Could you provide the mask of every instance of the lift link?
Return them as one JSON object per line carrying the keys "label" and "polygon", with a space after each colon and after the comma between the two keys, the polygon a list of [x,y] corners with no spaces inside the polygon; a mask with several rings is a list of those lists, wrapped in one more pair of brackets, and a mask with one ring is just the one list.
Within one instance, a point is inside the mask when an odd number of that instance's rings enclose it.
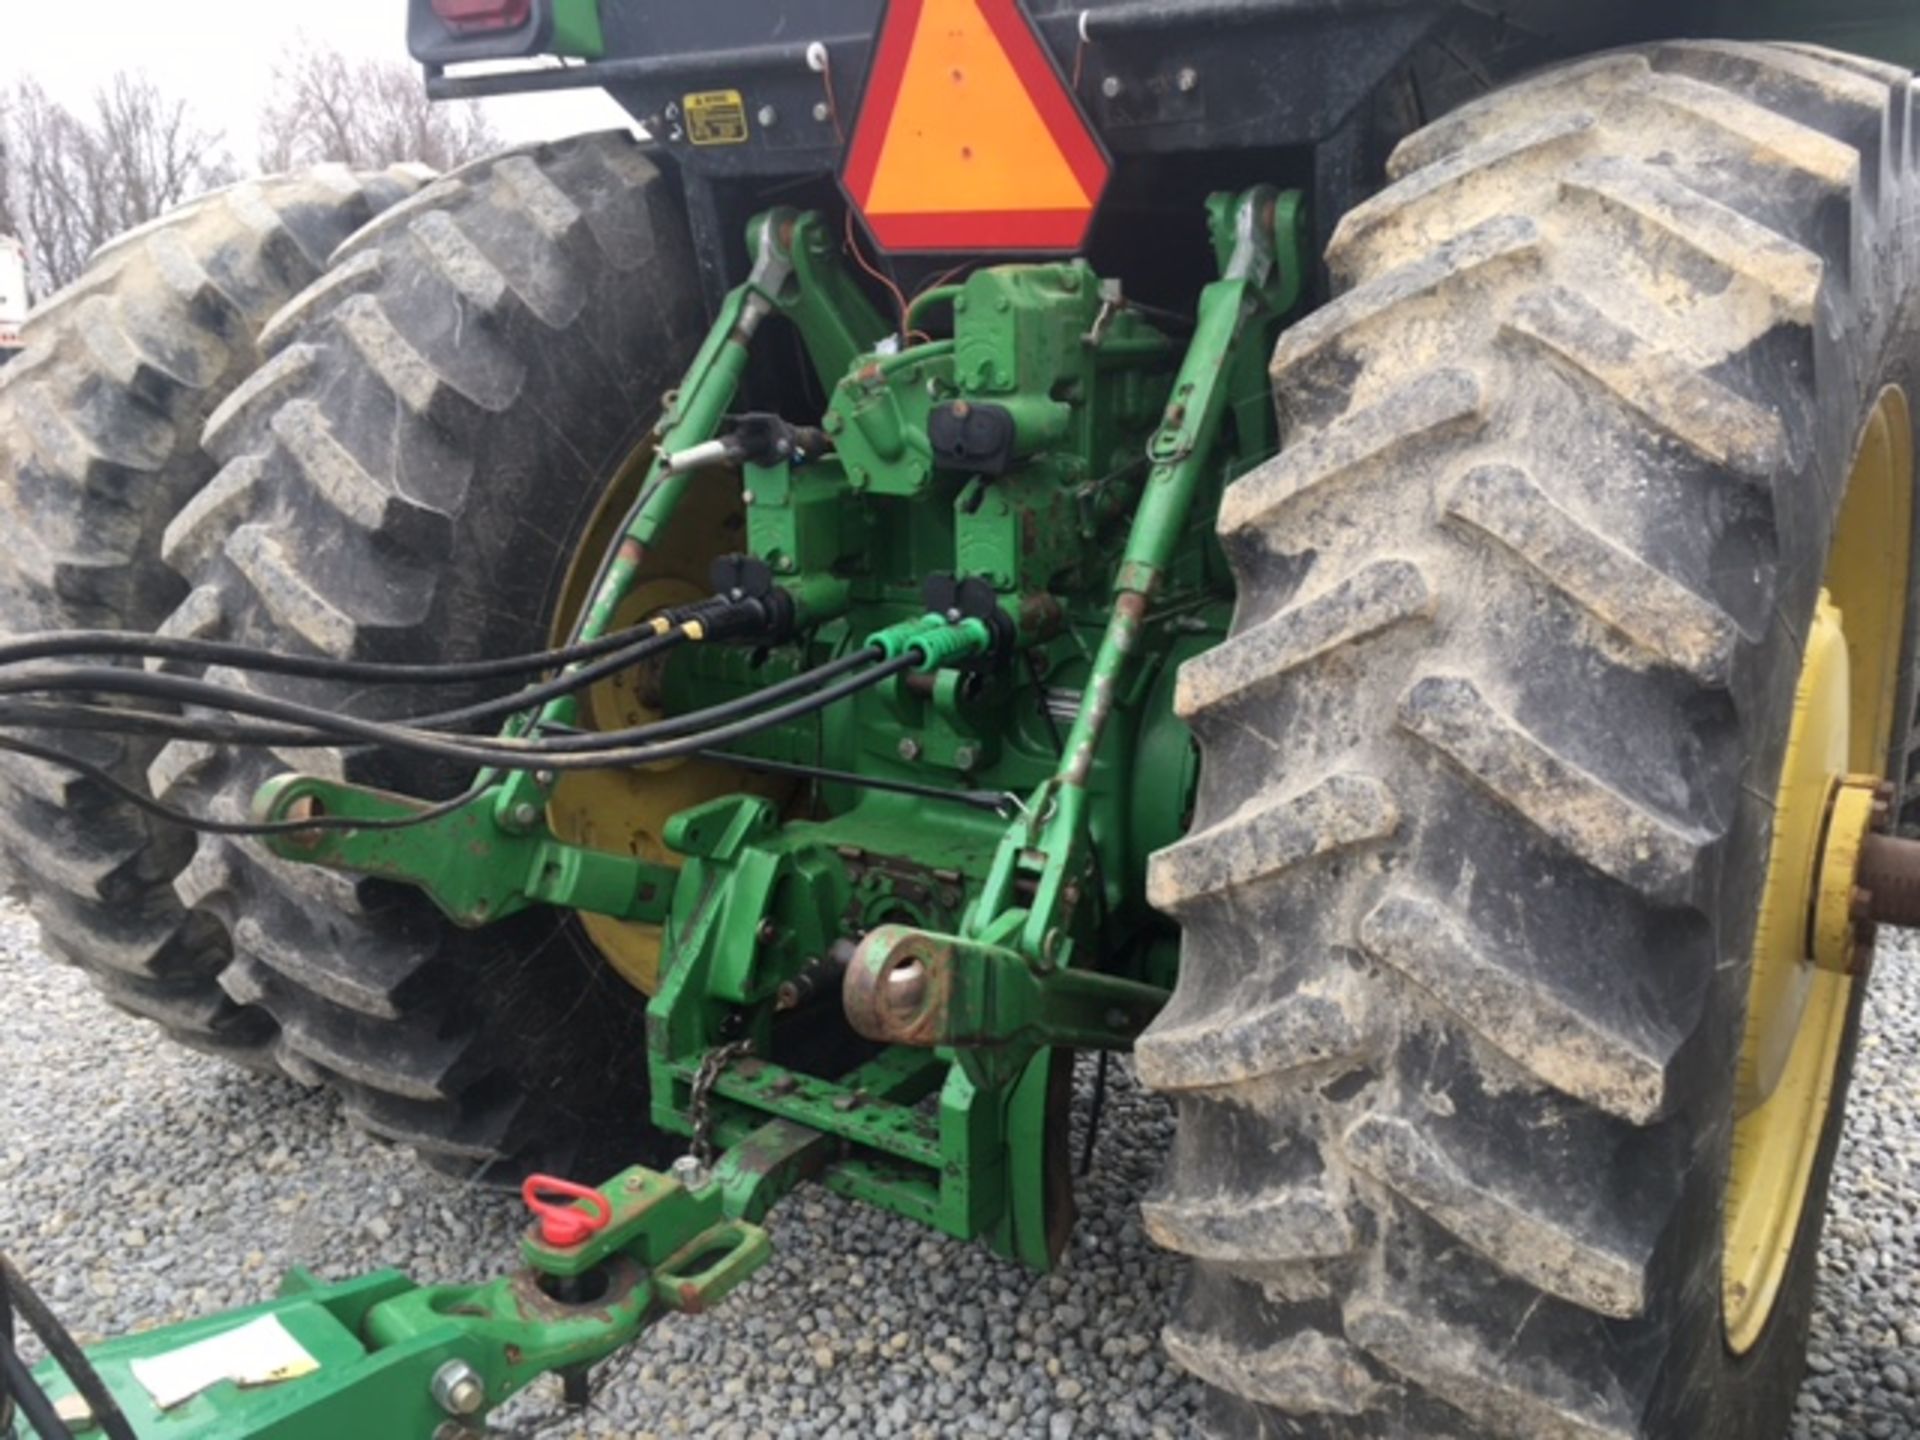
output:
{"label": "lift link", "polygon": [[[1175,380],[1162,425],[1148,444],[1149,471],[1115,580],[1111,614],[1056,774],[1038,791],[999,846],[985,889],[966,926],[967,937],[1009,946],[1032,960],[1065,966],[1075,943],[1075,905],[1095,890],[1087,821],[1087,781],[1109,720],[1132,673],[1140,638],[1177,542],[1192,519],[1193,497],[1208,466],[1219,463],[1216,450],[1228,409],[1241,418],[1233,386],[1249,369],[1262,370],[1280,319],[1299,296],[1302,211],[1298,194],[1260,186],[1236,196],[1215,196],[1209,207],[1222,275],[1199,296],[1197,328]],[[1016,899],[1022,888],[1031,888],[1032,900],[1023,907]]]}
{"label": "lift link", "polygon": [[[550,1212],[521,1241],[522,1268],[480,1286],[419,1286],[392,1269],[330,1286],[297,1269],[284,1278],[277,1298],[265,1304],[105,1342],[85,1356],[141,1440],[323,1440],[379,1435],[384,1440],[478,1440],[485,1415],[544,1373],[576,1374],[627,1345],[668,1312],[702,1313],[744,1282],[770,1255],[769,1237],[758,1225],[728,1216],[718,1184],[691,1190],[670,1177],[637,1166],[621,1173],[573,1204],[581,1222],[556,1228]],[[73,1438],[83,1440],[97,1428],[72,1380],[50,1359],[33,1372]],[[207,1383],[167,1394],[159,1376],[193,1361]],[[248,1343],[272,1342],[281,1367],[271,1374],[248,1369]],[[563,1245],[544,1237],[555,1232],[577,1241]],[[28,1431],[24,1440],[66,1440]]]}

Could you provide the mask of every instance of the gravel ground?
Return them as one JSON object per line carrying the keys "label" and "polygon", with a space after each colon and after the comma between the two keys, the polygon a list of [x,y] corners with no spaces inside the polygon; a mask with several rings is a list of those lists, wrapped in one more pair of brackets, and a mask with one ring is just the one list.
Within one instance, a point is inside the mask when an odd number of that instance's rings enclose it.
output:
{"label": "gravel ground", "polygon": [[[600,1374],[593,1411],[567,1418],[549,1380],[500,1415],[497,1423],[543,1440],[638,1440],[650,1436],[1180,1436],[1189,1433],[1196,1395],[1157,1349],[1178,1268],[1144,1239],[1135,1208],[1157,1169],[1170,1129],[1166,1108],[1122,1077],[1110,1099],[1069,1260],[1044,1279],[913,1225],[810,1191],[775,1212],[775,1259],[714,1316],[668,1320]],[[7,1080],[0,1130],[0,1241],[83,1338],[260,1299],[289,1264],[341,1276],[390,1262],[427,1281],[477,1279],[510,1264],[521,1216],[510,1199],[433,1177],[405,1156],[353,1132],[330,1100],[285,1083],[249,1077],[160,1041],[156,1031],[106,1009],[79,975],[42,957],[23,913],[0,904],[0,990],[11,1002],[0,1040],[0,1072]],[[1827,1237],[1810,1375],[1795,1418],[1793,1440],[1920,1435],[1920,1121],[1912,1097],[1920,1029],[1920,945],[1883,957]]]}

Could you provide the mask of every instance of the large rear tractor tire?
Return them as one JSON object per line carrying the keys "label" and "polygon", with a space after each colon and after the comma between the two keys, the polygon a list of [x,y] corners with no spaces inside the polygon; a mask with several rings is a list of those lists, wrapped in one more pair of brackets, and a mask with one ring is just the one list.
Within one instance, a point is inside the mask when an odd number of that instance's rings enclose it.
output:
{"label": "large rear tractor tire", "polygon": [[1486,97],[1405,140],[1386,190],[1342,219],[1328,254],[1339,297],[1284,335],[1273,361],[1284,451],[1228,489],[1219,523],[1241,585],[1231,638],[1183,671],[1178,698],[1205,750],[1200,803],[1190,836],[1155,858],[1150,891],[1185,927],[1179,991],[1137,1048],[1142,1077],[1178,1101],[1178,1139],[1147,1226],[1195,1262],[1170,1352],[1211,1386],[1211,1422],[1223,1433],[1375,1440],[1765,1440],[1785,1433],[1803,1361],[1818,1239],[1865,981],[1808,965],[1806,876],[1784,862],[1820,844],[1797,787],[1840,770],[1899,776],[1909,751],[1913,405],[1920,391],[1920,162],[1906,73],[1802,47],[1677,43],[1593,58]]}
{"label": "large rear tractor tire", "polygon": [[[167,530],[164,556],[192,586],[167,628],[305,654],[425,665],[543,649],[573,553],[607,485],[646,439],[661,398],[687,364],[704,325],[691,244],[676,192],[629,135],[608,133],[507,153],[451,174],[361,232],[276,323],[272,356],[211,420],[205,443],[225,465]],[[416,890],[275,860],[258,842],[206,835],[176,884],[184,905],[217,921],[232,950],[219,982],[238,1002],[272,1016],[281,1064],[301,1079],[336,1090],[357,1123],[459,1173],[545,1168],[584,1174],[641,1144],[644,1102],[643,996],[621,980],[570,919],[544,910],[474,931],[456,929]],[[373,752],[265,754],[176,742],[151,767],[156,794],[187,811],[241,817],[259,784],[283,769],[319,771],[406,793],[452,794],[471,777]],[[483,698],[477,691],[314,682],[214,672],[224,682],[361,714],[418,713]]]}
{"label": "large rear tractor tire", "polygon": [[[260,331],[280,308],[324,270],[330,253],[360,226],[416,189],[429,172],[410,166],[372,174],[323,165],[304,172],[239,184],[199,199],[103,247],[78,281],[40,306],[26,326],[24,351],[0,376],[0,633],[95,627],[150,632],[174,609],[186,588],[159,558],[161,532],[216,469],[199,444],[206,418],[258,364]],[[271,1017],[224,994],[214,978],[226,962],[225,936],[180,905],[170,883],[191,852],[190,837],[155,822],[84,779],[17,756],[0,756],[0,848],[13,884],[26,890],[48,950],[85,970],[113,1003],[164,1026],[175,1038],[246,1064],[272,1068]],[[157,747],[139,740],[63,736],[54,742],[137,787]]]}

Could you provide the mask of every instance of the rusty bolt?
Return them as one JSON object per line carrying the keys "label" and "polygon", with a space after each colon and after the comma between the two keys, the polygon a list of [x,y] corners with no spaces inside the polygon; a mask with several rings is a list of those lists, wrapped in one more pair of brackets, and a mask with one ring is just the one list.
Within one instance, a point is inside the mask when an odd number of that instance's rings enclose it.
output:
{"label": "rusty bolt", "polygon": [[1866,922],[1870,920],[1872,912],[1872,893],[1866,889],[1856,885],[1851,889],[1849,908],[1850,918],[1857,922]]}

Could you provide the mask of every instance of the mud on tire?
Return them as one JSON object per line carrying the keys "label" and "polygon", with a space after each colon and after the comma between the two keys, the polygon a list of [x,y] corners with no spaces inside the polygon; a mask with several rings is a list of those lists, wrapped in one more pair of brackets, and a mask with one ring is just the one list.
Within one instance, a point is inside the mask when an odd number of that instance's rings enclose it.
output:
{"label": "mud on tire", "polygon": [[[164,557],[192,586],[165,628],[321,656],[429,664],[541,649],[572,548],[608,478],[641,439],[691,354],[703,324],[689,240],[676,193],[629,135],[608,133],[507,153],[448,175],[358,234],[321,279],[274,322],[268,360],[210,421],[205,444],[224,466],[167,529]],[[457,930],[417,891],[278,861],[256,843],[205,836],[176,883],[183,904],[217,919],[232,948],[219,982],[238,1002],[272,1016],[280,1062],[299,1078],[335,1089],[355,1121],[453,1170],[599,1172],[596,1152],[634,1152],[645,1116],[641,996],[621,982],[566,919],[544,911],[476,931]],[[191,811],[241,816],[261,782],[282,769],[317,770],[408,793],[451,794],[470,777],[366,752],[265,754],[174,743],[151,766],[156,794]],[[215,672],[209,678],[362,714],[420,712],[483,698],[477,691],[399,687],[369,696],[364,687]]]}
{"label": "mud on tire", "polygon": [[[75,628],[152,631],[178,603],[186,587],[159,559],[162,530],[215,471],[199,440],[207,416],[259,363],[259,331],[282,305],[321,273],[331,252],[363,224],[416,189],[431,173],[417,166],[363,174],[335,165],[237,185],[201,198],[104,246],[78,281],[41,305],[27,323],[24,350],[0,377],[0,631],[18,633]],[[150,820],[89,782],[18,756],[0,756],[0,844],[13,884],[25,890],[49,951],[85,970],[113,1003],[162,1025],[177,1039],[246,1064],[272,1067],[272,1018],[225,995],[214,979],[227,957],[220,928],[180,906],[170,883],[191,852],[188,836]],[[109,736],[54,742],[131,784],[142,785],[155,745]]]}
{"label": "mud on tire", "polygon": [[1913,385],[1920,340],[1916,124],[1904,71],[1804,48],[1674,43],[1557,69],[1475,103],[1404,141],[1385,191],[1344,218],[1329,248],[1339,298],[1283,336],[1273,364],[1285,449],[1227,491],[1219,523],[1241,585],[1231,638],[1184,670],[1178,698],[1205,750],[1200,805],[1191,835],[1155,858],[1150,892],[1186,929],[1179,991],[1137,1049],[1142,1077],[1178,1102],[1176,1149],[1145,1217],[1158,1241],[1195,1257],[1189,1297],[1166,1337],[1172,1356],[1212,1386],[1211,1419],[1222,1433],[1327,1437],[1757,1440],[1784,1432],[1800,1369],[1834,1120],[1782,1300],[1757,1347],[1735,1359],[1722,1340],[1719,1228],[1746,968],[1799,655],[1859,425],[1883,383]]}

